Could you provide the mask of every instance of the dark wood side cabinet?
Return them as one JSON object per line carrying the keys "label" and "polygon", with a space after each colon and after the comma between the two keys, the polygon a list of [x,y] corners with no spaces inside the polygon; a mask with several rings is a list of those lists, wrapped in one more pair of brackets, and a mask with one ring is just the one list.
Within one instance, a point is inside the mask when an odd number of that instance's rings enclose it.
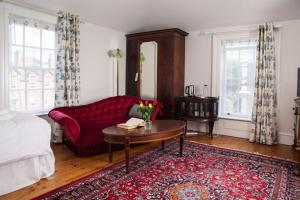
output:
{"label": "dark wood side cabinet", "polygon": [[136,81],[136,74],[139,74],[140,67],[140,45],[144,42],[148,42],[155,41],[157,44],[157,94],[156,92],[158,101],[162,102],[164,106],[163,109],[164,116],[174,116],[175,110],[175,97],[183,95],[184,91],[185,53],[185,37],[189,34],[177,28],[173,29],[170,29],[146,32],[130,34],[126,35],[127,40],[126,55],[126,95],[140,96],[140,83],[138,78]]}
{"label": "dark wood side cabinet", "polygon": [[214,122],[219,119],[218,118],[218,106],[219,98],[215,97],[209,97],[203,98],[194,96],[190,97],[186,96],[176,97],[176,117],[180,119],[191,120],[195,121],[194,120],[202,122],[208,122],[209,128],[209,133],[212,138],[213,134]]}
{"label": "dark wood side cabinet", "polygon": [[300,98],[294,100],[295,102],[294,112],[295,116],[294,131],[294,147],[298,150],[300,150]]}

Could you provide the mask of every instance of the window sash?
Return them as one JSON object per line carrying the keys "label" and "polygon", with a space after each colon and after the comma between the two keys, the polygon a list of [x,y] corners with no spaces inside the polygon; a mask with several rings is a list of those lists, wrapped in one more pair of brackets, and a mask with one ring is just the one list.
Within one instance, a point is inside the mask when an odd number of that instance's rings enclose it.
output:
{"label": "window sash", "polygon": [[[10,109],[25,112],[35,113],[46,112],[54,106],[54,93],[55,88],[45,88],[45,76],[47,72],[53,73],[53,81],[52,85],[54,86],[55,82],[55,60],[56,55],[55,40],[55,36],[53,37],[54,41],[53,48],[43,48],[43,34],[44,30],[54,31],[54,24],[47,23],[32,19],[13,15],[9,15],[9,43],[8,47],[9,52],[8,81],[8,94],[10,102]],[[39,31],[39,46],[26,45],[26,41],[25,40],[26,34],[25,30],[26,26],[33,27]],[[24,88],[20,89],[13,89],[11,86],[13,80],[11,76],[13,71],[23,72],[25,78],[20,82],[24,82]],[[23,38],[22,44],[14,44],[11,37],[13,28],[11,27],[17,24],[22,26],[23,32],[21,33]],[[13,65],[12,57],[18,55],[12,55],[12,48],[15,47],[22,48],[21,58],[22,64],[18,66]],[[37,80],[40,84],[40,88],[29,88],[29,82],[28,78],[29,73],[33,73],[37,73]],[[36,105],[39,105],[34,109],[35,105],[29,105],[30,97],[29,93],[40,92],[42,93],[38,96],[40,102]],[[18,108],[14,108],[11,103],[13,95],[18,95],[18,92],[20,96],[24,94],[24,99],[20,100],[22,106]],[[37,50],[38,56],[35,61],[33,54],[25,58],[26,50]],[[49,106],[49,105],[46,101],[53,98],[53,105]],[[44,65],[44,61],[48,59],[48,65]],[[29,66],[26,66],[26,59],[28,60]],[[50,92],[50,96],[44,96],[49,92]],[[44,60],[43,53],[45,53],[46,58]],[[17,76],[16,82],[20,81]],[[35,63],[38,64],[35,66],[31,66]],[[50,55],[52,50],[52,56]]]}
{"label": "window sash", "polygon": [[[225,118],[233,118],[249,120],[251,119],[252,105],[253,100],[255,75],[256,51],[256,43],[255,39],[248,38],[249,42],[248,46],[244,45],[240,47],[237,46],[233,47],[226,47],[226,39],[222,40],[221,42],[219,60],[220,58],[220,80],[219,84],[220,104],[220,117]],[[228,73],[228,70],[233,70],[233,61],[229,64],[226,58],[228,52],[232,52],[238,53],[238,59],[235,59],[235,61],[240,66],[234,70],[238,70],[235,75],[237,77],[231,76],[228,79],[228,74],[234,75],[232,71]],[[252,62],[246,66],[242,66],[241,56],[241,52],[248,50],[252,55]],[[246,77],[243,77],[243,69],[247,70]],[[238,43],[247,39],[239,39],[234,42]],[[233,81],[237,82],[236,85],[228,83],[228,81]],[[246,87],[247,91],[242,91],[242,86]],[[232,87],[234,87],[239,88],[234,91],[233,92]],[[228,100],[230,105],[226,104]],[[232,97],[231,102],[230,101],[230,97]],[[252,64],[254,66],[248,66]],[[243,94],[242,92],[248,92]],[[231,109],[227,108],[231,106]],[[245,82],[244,84],[241,82]],[[226,87],[231,87],[231,88]]]}

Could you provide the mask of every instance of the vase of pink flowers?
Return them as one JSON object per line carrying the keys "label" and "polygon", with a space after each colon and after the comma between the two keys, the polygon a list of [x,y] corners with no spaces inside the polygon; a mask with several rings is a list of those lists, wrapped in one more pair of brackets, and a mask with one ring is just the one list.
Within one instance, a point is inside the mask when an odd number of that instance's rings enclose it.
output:
{"label": "vase of pink flowers", "polygon": [[147,101],[143,102],[141,101],[139,105],[139,110],[142,114],[144,121],[145,119],[144,129],[147,130],[151,130],[152,126],[151,116],[154,110],[156,105],[157,105],[157,100],[154,100],[152,103]]}

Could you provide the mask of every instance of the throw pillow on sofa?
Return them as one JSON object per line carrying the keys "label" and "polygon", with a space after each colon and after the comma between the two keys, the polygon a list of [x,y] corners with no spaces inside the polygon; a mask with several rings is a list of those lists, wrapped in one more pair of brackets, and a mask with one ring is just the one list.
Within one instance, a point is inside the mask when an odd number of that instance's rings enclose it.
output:
{"label": "throw pillow on sofa", "polygon": [[142,119],[143,119],[142,113],[140,112],[138,108],[139,106],[138,104],[134,104],[130,109],[128,116],[131,117]]}

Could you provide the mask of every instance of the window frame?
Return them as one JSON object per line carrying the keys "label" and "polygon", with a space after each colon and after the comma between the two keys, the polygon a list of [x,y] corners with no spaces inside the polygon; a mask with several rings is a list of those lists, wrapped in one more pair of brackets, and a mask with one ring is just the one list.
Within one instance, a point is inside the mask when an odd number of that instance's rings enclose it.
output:
{"label": "window frame", "polygon": [[[223,40],[239,40],[239,39],[243,40],[256,39],[257,35],[255,30],[252,30],[248,31],[244,31],[232,32],[216,34],[213,34],[212,39],[212,43],[213,47],[212,56],[212,95],[215,96],[220,96],[221,92],[221,86],[220,88],[221,78],[221,66],[222,46],[221,44]],[[224,115],[223,116],[221,112],[219,112],[219,118],[224,119],[229,119],[243,121],[251,121],[251,115],[250,118],[244,117],[240,117],[234,116]]]}
{"label": "window frame", "polygon": [[[9,16],[10,14],[34,19],[48,23],[52,24],[56,24],[56,16],[43,13],[35,11],[31,9],[24,8],[7,3],[3,2],[0,2],[0,10],[3,11],[0,15],[0,27],[2,27],[0,33],[0,43],[4,44],[0,48],[0,58],[3,58],[3,62],[0,65],[1,78],[0,87],[0,109],[5,109],[9,108],[9,52],[10,48],[9,39]],[[40,112],[29,112],[37,115],[42,114],[48,111],[44,111]]]}

